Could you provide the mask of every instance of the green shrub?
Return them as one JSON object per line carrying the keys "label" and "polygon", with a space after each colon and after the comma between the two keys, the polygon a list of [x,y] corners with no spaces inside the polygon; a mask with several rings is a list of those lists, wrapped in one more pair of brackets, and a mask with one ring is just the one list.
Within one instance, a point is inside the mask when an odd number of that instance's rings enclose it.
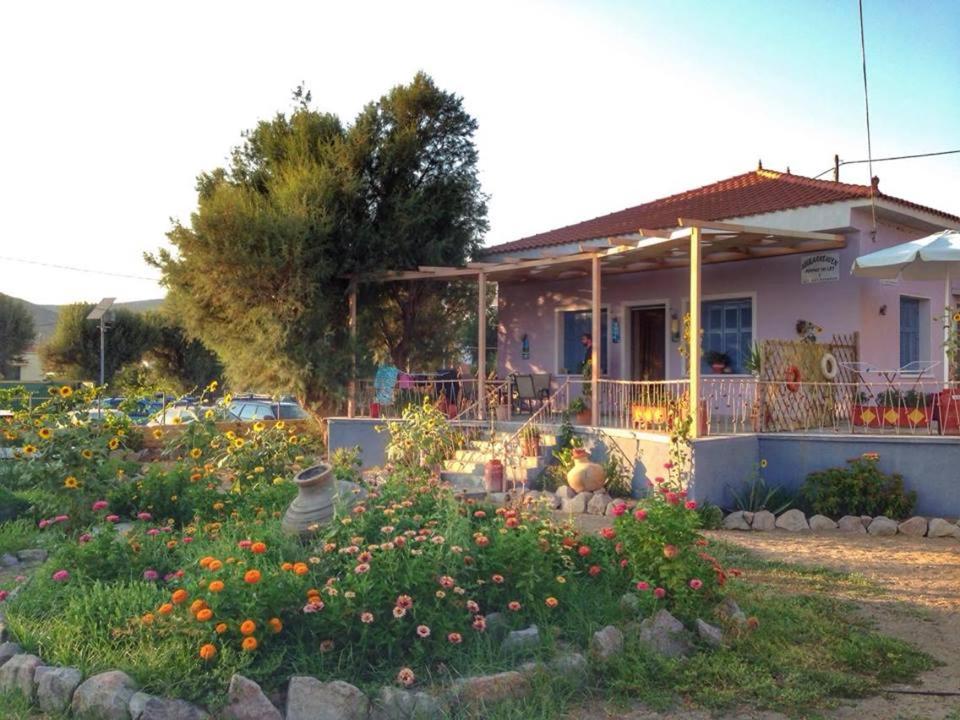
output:
{"label": "green shrub", "polygon": [[728,488],[733,500],[733,509],[739,511],[759,512],[765,510],[777,515],[785,511],[793,505],[793,499],[790,494],[781,488],[772,488],[768,486],[762,476],[755,474],[752,478],[744,483],[740,490]]}
{"label": "green shrub", "polygon": [[705,501],[696,508],[697,512],[700,517],[701,527],[706,530],[714,530],[722,527],[723,519],[723,512],[721,508],[707,501]]}
{"label": "green shrub", "polygon": [[32,520],[23,519],[0,523],[0,555],[8,553],[14,554],[18,551],[32,546],[38,535],[38,529]]}
{"label": "green shrub", "polygon": [[809,474],[800,490],[801,497],[812,512],[833,517],[848,515],[882,515],[895,519],[905,518],[911,514],[916,503],[916,492],[904,490],[903,476],[895,473],[889,475],[880,471],[876,458],[859,458],[850,461],[846,467],[833,468]]}
{"label": "green shrub", "polygon": [[0,486],[0,523],[15,519],[25,512],[29,507],[29,503],[14,494],[4,487]]}

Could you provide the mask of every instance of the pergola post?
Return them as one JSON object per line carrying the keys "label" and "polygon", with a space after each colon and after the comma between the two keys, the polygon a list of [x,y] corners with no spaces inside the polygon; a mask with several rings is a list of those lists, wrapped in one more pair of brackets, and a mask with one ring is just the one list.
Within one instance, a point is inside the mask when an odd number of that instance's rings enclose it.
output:
{"label": "pergola post", "polygon": [[600,349],[601,337],[601,282],[600,257],[594,253],[591,259],[592,280],[591,336],[591,408],[592,424],[599,425],[600,421],[599,411],[600,407],[599,390],[601,355]]}
{"label": "pergola post", "polygon": [[351,373],[348,391],[347,413],[348,419],[356,416],[356,387],[357,365],[356,349],[357,331],[357,282],[355,278],[350,279],[348,291],[348,298],[349,318],[348,322],[351,347]]}
{"label": "pergola post", "polygon": [[693,226],[690,233],[690,307],[688,367],[690,377],[689,386],[691,427],[689,433],[689,438],[696,438],[700,436],[701,356],[701,247],[700,243],[701,227]]}
{"label": "pergola post", "polygon": [[947,263],[945,282],[944,307],[943,348],[943,365],[944,387],[948,389],[951,378],[950,350],[949,345],[955,310],[951,282],[951,274]]}
{"label": "pergola post", "polygon": [[486,273],[482,271],[478,273],[478,373],[477,395],[479,414],[481,420],[486,417],[486,312]]}

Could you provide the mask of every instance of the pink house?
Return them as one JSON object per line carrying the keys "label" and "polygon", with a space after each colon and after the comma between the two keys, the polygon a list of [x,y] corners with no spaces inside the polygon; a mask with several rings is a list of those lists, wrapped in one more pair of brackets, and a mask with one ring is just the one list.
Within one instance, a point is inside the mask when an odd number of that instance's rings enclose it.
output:
{"label": "pink house", "polygon": [[[766,249],[763,238],[749,246],[711,248],[710,235],[704,235],[701,279],[703,350],[726,356],[725,376],[743,375],[753,341],[764,339],[797,339],[797,321],[804,320],[820,328],[820,339],[859,333],[859,359],[879,368],[896,369],[917,361],[937,362],[941,356],[943,285],[933,282],[889,282],[851,277],[850,267],[857,256],[942,229],[960,227],[958,216],[885,194],[877,187],[840,183],[759,169],[705,186],[541,234],[486,248],[481,260],[498,263],[555,258],[635,241],[651,231],[676,230],[681,218],[784,230],[829,233],[842,239],[834,244],[777,243]],[[689,310],[689,256],[676,247],[664,256],[602,270],[600,292],[600,330],[601,378],[613,380],[667,380],[685,377],[681,332],[682,319]],[[548,280],[538,280],[535,268],[514,279],[498,277],[500,330],[497,367],[499,374],[522,373],[580,374],[584,356],[582,335],[592,330],[590,268],[566,270]],[[711,372],[704,359],[703,373]]]}

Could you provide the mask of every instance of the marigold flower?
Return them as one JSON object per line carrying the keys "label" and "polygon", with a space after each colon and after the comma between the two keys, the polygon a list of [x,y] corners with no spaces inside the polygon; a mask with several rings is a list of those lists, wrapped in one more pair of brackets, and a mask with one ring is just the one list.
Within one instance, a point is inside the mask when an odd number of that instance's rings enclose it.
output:
{"label": "marigold flower", "polygon": [[163,603],[158,609],[158,613],[162,615],[168,615],[173,611],[174,607],[171,603]]}
{"label": "marigold flower", "polygon": [[173,604],[181,604],[188,599],[188,594],[186,590],[182,589],[177,589],[172,593],[171,600]]}
{"label": "marigold flower", "polygon": [[251,552],[255,554],[262,554],[266,552],[267,548],[266,543],[258,541],[251,544],[250,547]]}
{"label": "marigold flower", "polygon": [[251,619],[247,619],[241,623],[240,627],[240,631],[242,635],[246,636],[251,635],[256,631],[256,623]]}
{"label": "marigold flower", "polygon": [[204,622],[210,621],[213,617],[213,613],[211,609],[207,608],[204,608],[197,612],[195,618],[196,616],[197,621]]}
{"label": "marigold flower", "polygon": [[267,624],[271,631],[276,634],[281,632],[283,627],[282,621],[279,618],[276,617],[269,619]]}
{"label": "marigold flower", "polygon": [[142,616],[141,620],[142,624],[147,625],[152,625],[156,617],[151,613],[148,612]]}
{"label": "marigold flower", "polygon": [[405,687],[409,687],[413,685],[415,681],[415,674],[409,667],[402,667],[397,675],[397,682]]}
{"label": "marigold flower", "polygon": [[257,638],[250,636],[244,638],[241,644],[242,649],[247,652],[252,652],[257,649],[258,645]]}
{"label": "marigold flower", "polygon": [[545,605],[552,609],[558,607],[559,601],[555,597],[551,596],[545,599]]}

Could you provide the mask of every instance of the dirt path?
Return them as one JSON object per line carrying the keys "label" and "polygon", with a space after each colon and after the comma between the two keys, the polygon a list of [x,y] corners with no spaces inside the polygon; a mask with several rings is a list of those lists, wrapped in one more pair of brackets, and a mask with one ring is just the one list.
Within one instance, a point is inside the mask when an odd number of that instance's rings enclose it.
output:
{"label": "dirt path", "polygon": [[[834,533],[798,534],[777,531],[760,533],[732,532],[712,532],[707,535],[746,547],[764,558],[860,574],[884,588],[883,594],[850,597],[881,633],[910,642],[944,664],[922,674],[917,685],[899,687],[895,689],[960,693],[960,542],[954,539],[913,538],[901,536],[882,538]],[[952,720],[960,718],[960,696],[949,697],[886,693],[826,711],[823,716],[837,720],[873,718],[880,720]],[[594,707],[572,716],[580,720],[718,720],[711,713],[685,710],[657,713],[640,707],[625,714]],[[786,717],[778,713],[744,711],[725,714],[723,719],[781,720]]]}

